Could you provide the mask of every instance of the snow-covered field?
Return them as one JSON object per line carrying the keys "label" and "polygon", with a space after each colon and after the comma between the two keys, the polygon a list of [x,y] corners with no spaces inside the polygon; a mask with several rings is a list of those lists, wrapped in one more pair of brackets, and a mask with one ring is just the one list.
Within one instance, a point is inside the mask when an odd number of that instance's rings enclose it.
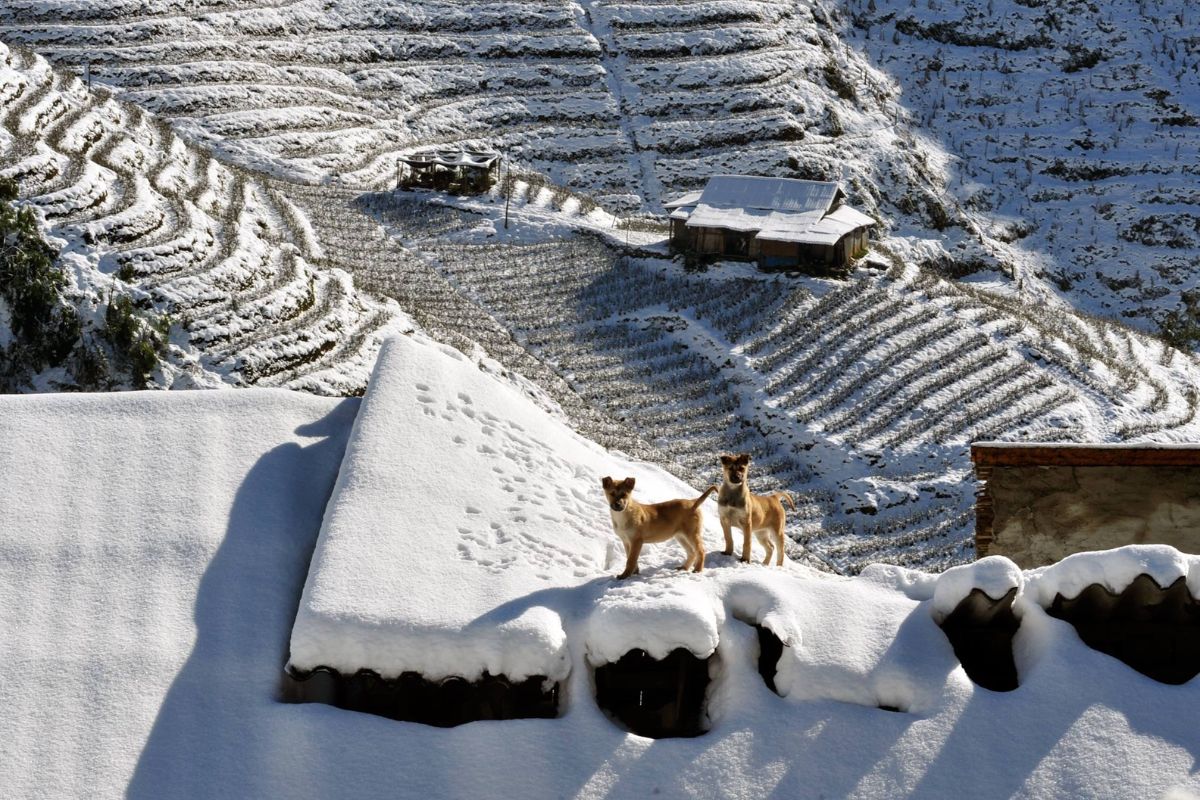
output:
{"label": "snow-covered field", "polygon": [[[0,36],[6,43],[2,174],[21,176],[23,196],[46,213],[49,233],[66,243],[81,310],[95,317],[110,286],[173,320],[172,352],[159,379],[164,385],[284,385],[326,393],[360,393],[383,335],[415,327],[467,353],[482,352],[541,387],[578,430],[699,484],[712,480],[712,451],[751,450],[761,478],[802,498],[788,534],[830,569],[853,572],[876,560],[940,568],[971,558],[968,441],[981,438],[1040,440],[1195,439],[1198,407],[1196,359],[1072,306],[1154,330],[1156,318],[1187,303],[1196,248],[1179,236],[1148,245],[1132,206],[1168,208],[1175,223],[1186,223],[1195,98],[1194,10],[1176,0],[1059,13],[1036,4],[984,15],[953,1],[910,8],[876,4],[555,2],[467,7],[454,3],[109,4],[11,3],[0,14]],[[650,254],[663,232],[652,224],[627,226],[611,210],[656,207],[670,194],[699,186],[714,170],[842,179],[852,202],[882,221],[872,265],[842,283],[767,277],[729,264],[690,276]],[[396,155],[421,145],[459,142],[502,149],[507,177],[484,198],[391,197]],[[1121,173],[1081,180],[1075,166],[1118,158]],[[93,92],[14,44],[21,43],[94,82]],[[1084,45],[1097,30],[1106,46]]]}
{"label": "snow-covered field", "polygon": [[1077,308],[1155,331],[1168,313],[1195,306],[1200,249],[1200,196],[1194,191],[1200,165],[1200,13],[1194,3],[1165,0],[1048,3],[1019,0],[955,0],[916,4],[897,0],[849,0],[836,25],[848,45],[896,80],[912,122],[952,156],[949,192],[965,214],[975,219],[1016,271],[1042,275]]}
{"label": "snow-covered field", "polygon": [[[1162,685],[1083,645],[1070,625],[1045,614],[1046,599],[1096,580],[1117,590],[1142,571],[1167,584],[1182,576],[1196,595],[1200,565],[1165,548],[1133,548],[1085,557],[1024,575],[997,558],[935,576],[881,565],[856,578],[834,577],[793,564],[771,569],[712,557],[703,575],[676,574],[670,545],[651,552],[641,575],[616,585],[603,555],[615,540],[595,475],[564,477],[561,486],[586,494],[575,505],[581,527],[531,524],[537,538],[525,543],[472,542],[449,517],[468,501],[481,503],[471,531],[509,520],[493,496],[522,472],[495,473],[518,437],[540,437],[552,453],[647,477],[647,490],[691,493],[663,473],[590,445],[549,417],[507,378],[490,376],[436,344],[409,341],[385,353],[382,402],[317,398],[281,391],[0,397],[0,509],[6,524],[0,543],[0,750],[0,792],[7,796],[588,797],[897,797],[1179,797],[1198,792],[1194,719],[1200,707],[1197,684]],[[512,554],[545,573],[566,608],[589,608],[582,598],[613,593],[629,600],[612,624],[564,625],[569,658],[564,713],[557,719],[474,723],[446,730],[276,699],[292,622],[343,454],[378,452],[377,436],[392,431],[435,447],[448,401],[462,412],[464,389],[479,426],[464,428],[462,446],[488,444],[496,456],[455,463],[461,471],[442,496],[450,510],[423,531],[334,502],[325,524],[352,518],[387,525],[401,542],[424,534],[470,545],[461,557],[474,562],[475,595],[510,586],[483,562]],[[710,622],[715,658],[706,706],[710,729],[697,739],[649,740],[622,731],[596,707],[590,683],[589,640],[623,646],[669,641],[674,630],[652,612],[682,591]],[[975,587],[996,595],[1015,586],[1021,626],[1013,645],[1021,686],[1004,694],[981,689],[966,676],[936,621]],[[338,481],[344,502],[370,498],[350,488],[390,483],[398,503],[419,508],[429,496],[401,458],[371,474],[358,465]],[[758,675],[754,620],[772,628],[786,644],[773,694]],[[568,549],[589,555],[577,562],[555,558]],[[354,417],[374,405],[391,417]],[[397,576],[422,567],[415,561],[395,566]],[[364,527],[359,533],[377,542],[381,531]]]}

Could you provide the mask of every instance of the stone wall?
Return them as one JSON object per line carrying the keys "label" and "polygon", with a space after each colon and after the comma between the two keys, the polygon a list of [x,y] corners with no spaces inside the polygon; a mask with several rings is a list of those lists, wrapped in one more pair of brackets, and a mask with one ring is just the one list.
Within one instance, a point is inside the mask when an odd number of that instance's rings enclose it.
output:
{"label": "stone wall", "polygon": [[973,448],[977,476],[983,480],[977,508],[976,556],[1005,555],[1025,569],[1050,564],[1074,552],[1108,549],[1128,544],[1163,543],[1188,553],[1200,553],[1200,450],[1173,448],[1065,448],[987,445]]}

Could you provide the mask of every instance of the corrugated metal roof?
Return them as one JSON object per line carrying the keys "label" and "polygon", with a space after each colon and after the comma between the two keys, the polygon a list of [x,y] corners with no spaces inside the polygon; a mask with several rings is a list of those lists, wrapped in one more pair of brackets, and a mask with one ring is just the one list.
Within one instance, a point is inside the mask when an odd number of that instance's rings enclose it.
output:
{"label": "corrugated metal roof", "polygon": [[781,178],[729,175],[719,175],[711,177],[699,199],[699,203],[718,208],[746,208],[794,212],[818,212],[822,215],[828,212],[839,191],[838,183]]}
{"label": "corrugated metal roof", "polygon": [[401,156],[400,160],[407,164],[415,166],[424,166],[434,164],[450,167],[466,166],[481,168],[487,168],[492,166],[501,155],[495,151],[479,151],[443,149],[441,150],[425,150]]}

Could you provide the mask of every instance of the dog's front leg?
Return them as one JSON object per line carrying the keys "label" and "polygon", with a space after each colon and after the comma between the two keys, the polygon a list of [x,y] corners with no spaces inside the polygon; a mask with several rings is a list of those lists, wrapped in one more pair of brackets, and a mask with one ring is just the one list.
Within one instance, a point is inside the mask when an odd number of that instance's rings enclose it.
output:
{"label": "dog's front leg", "polygon": [[641,538],[635,538],[633,541],[627,544],[627,561],[625,570],[616,578],[620,579],[624,579],[639,571],[638,568],[638,560],[642,546],[642,542]]}
{"label": "dog's front leg", "polygon": [[727,517],[722,515],[720,519],[725,541],[725,547],[723,554],[727,556],[733,555],[733,548],[732,527],[731,523]]}
{"label": "dog's front leg", "polygon": [[743,548],[740,560],[745,563],[749,563],[751,558],[752,546],[752,533],[753,527],[751,523],[749,514],[747,514],[743,529]]}

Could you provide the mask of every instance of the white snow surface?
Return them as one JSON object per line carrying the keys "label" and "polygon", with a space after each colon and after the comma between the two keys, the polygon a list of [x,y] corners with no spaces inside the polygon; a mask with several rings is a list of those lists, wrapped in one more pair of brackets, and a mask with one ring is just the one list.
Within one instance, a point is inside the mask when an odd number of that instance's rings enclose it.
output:
{"label": "white snow surface", "polygon": [[[971,684],[933,620],[933,578],[896,567],[870,568],[859,578],[827,577],[793,564],[775,570],[713,557],[701,576],[673,572],[679,553],[672,545],[649,550],[640,576],[617,584],[603,554],[614,541],[598,489],[581,502],[595,514],[593,562],[546,567],[553,581],[532,580],[514,604],[559,611],[571,667],[560,719],[474,723],[444,730],[320,706],[277,702],[290,628],[356,412],[376,402],[317,398],[279,390],[239,391],[0,397],[0,609],[0,796],[9,797],[687,797],[1175,797],[1200,792],[1194,719],[1200,710],[1200,683],[1162,685],[1083,645],[1072,628],[1023,595],[1015,653],[1022,686],[1009,694],[989,692]],[[687,603],[697,618],[709,617],[716,633],[706,735],[693,739],[651,741],[623,731],[596,707],[590,681],[591,637],[609,625],[606,608],[629,615],[617,630],[661,625],[653,614],[633,625],[635,608],[657,609]],[[755,668],[758,646],[749,620],[769,626],[788,646],[778,668],[779,697],[766,688]],[[507,411],[521,407],[527,436],[544,429],[498,380],[471,399],[503,431]],[[1152,568],[1176,558],[1165,550],[1129,548],[1087,559]],[[386,347],[385,357],[410,354],[416,363],[459,362],[411,343]],[[448,482],[489,494],[474,472],[448,476]],[[577,452],[627,462],[577,439]],[[473,591],[445,580],[443,599]],[[513,543],[497,552],[534,558]],[[505,508],[480,506],[483,516],[502,516]],[[354,438],[379,421],[365,415]]]}
{"label": "white snow surface", "polygon": [[1019,592],[1023,584],[1023,576],[1018,566],[1011,560],[1003,556],[989,556],[974,562],[951,568],[938,577],[934,591],[933,600],[935,619],[942,621],[973,591],[978,589],[993,600],[999,600],[1015,587]]}
{"label": "white snow surface", "polygon": [[1072,554],[1055,564],[1033,570],[1028,573],[1028,592],[1041,606],[1049,606],[1058,594],[1067,599],[1077,597],[1088,585],[1099,584],[1116,595],[1126,589],[1138,575],[1149,575],[1160,587],[1167,588],[1182,577],[1194,597],[1200,598],[1200,556],[1181,553],[1169,545],[1141,545],[1123,547],[1105,551]]}

